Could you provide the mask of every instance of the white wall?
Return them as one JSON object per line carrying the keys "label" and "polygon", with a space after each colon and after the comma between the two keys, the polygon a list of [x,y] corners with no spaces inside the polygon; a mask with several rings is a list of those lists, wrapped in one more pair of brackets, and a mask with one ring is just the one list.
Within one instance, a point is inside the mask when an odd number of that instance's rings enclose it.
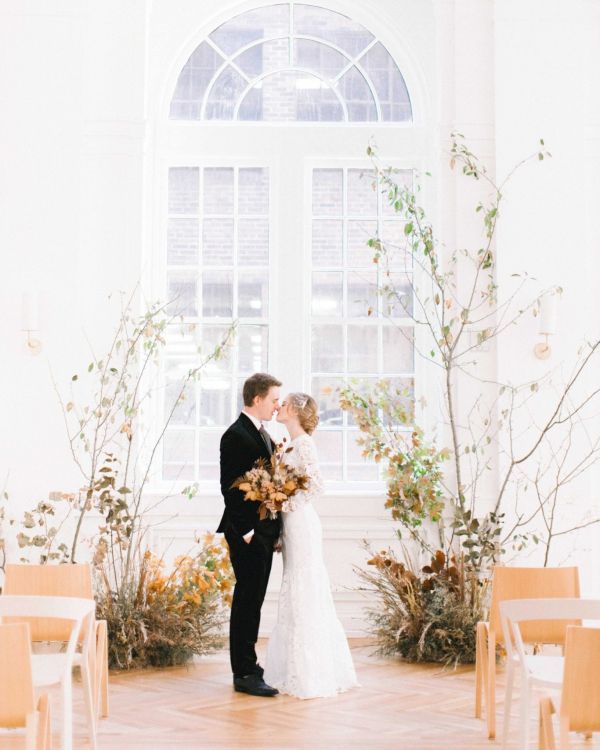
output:
{"label": "white wall", "polygon": [[[195,31],[252,4],[156,0],[87,0],[2,0],[0,7],[0,149],[3,157],[0,173],[0,316],[4,354],[1,361],[0,480],[9,472],[8,489],[15,514],[46,496],[49,490],[75,488],[79,481],[69,456],[48,367],[61,385],[89,361],[89,339],[100,351],[112,329],[115,306],[106,303],[108,293],[131,289],[141,277],[152,277],[152,198],[157,140],[157,118]],[[448,245],[471,243],[478,234],[471,187],[447,168],[448,132],[457,128],[500,177],[544,136],[554,159],[527,167],[509,187],[497,248],[502,282],[516,269],[527,268],[545,284],[561,283],[566,289],[561,308],[561,328],[553,343],[556,360],[572,354],[577,339],[598,331],[598,245],[600,238],[600,102],[597,72],[599,65],[600,9],[594,1],[490,0],[371,0],[367,11],[364,3],[336,0],[328,5],[384,29],[411,71],[415,97],[427,115],[426,132],[429,167],[437,177],[433,197],[436,220]],[[350,632],[360,629],[361,609],[358,595],[343,588],[354,586],[351,565],[363,559],[358,539],[371,535],[377,548],[391,540],[392,530],[380,497],[324,498],[319,508],[324,520],[328,561],[342,615]],[[221,501],[215,496],[166,507],[183,513],[157,534],[157,545],[185,545],[194,528],[214,525]],[[521,380],[536,376],[539,366],[531,351],[537,337],[533,321],[504,349],[490,356],[486,366],[500,376]],[[40,290],[43,354],[34,358],[25,353],[20,326],[21,292]],[[265,628],[273,619],[276,572],[265,617]],[[578,540],[580,549],[589,547],[592,532]],[[589,479],[583,494],[596,502]]]}

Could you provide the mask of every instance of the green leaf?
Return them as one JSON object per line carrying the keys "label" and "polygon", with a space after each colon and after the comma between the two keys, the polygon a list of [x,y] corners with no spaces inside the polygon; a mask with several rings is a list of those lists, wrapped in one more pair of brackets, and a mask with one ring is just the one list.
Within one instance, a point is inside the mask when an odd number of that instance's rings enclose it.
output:
{"label": "green leaf", "polygon": [[78,379],[78,375],[76,374],[72,376],[71,380],[73,381],[77,381]]}
{"label": "green leaf", "polygon": [[412,222],[408,222],[404,227],[404,234],[407,236],[413,232],[413,224]]}
{"label": "green leaf", "polygon": [[94,367],[94,363],[93,362],[88,365],[87,371],[90,372],[92,371]]}

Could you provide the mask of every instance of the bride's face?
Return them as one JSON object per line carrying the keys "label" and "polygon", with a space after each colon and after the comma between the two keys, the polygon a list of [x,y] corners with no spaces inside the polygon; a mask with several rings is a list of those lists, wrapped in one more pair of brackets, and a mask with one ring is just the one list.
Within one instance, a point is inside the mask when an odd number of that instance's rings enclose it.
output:
{"label": "bride's face", "polygon": [[292,405],[288,395],[283,401],[280,406],[277,416],[276,421],[282,423],[287,426],[290,422],[297,421],[297,415]]}

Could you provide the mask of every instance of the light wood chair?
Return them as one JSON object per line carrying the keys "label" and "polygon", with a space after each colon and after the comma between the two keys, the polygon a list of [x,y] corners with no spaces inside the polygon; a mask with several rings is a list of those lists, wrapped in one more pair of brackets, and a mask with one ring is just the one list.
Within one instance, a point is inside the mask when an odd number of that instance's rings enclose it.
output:
{"label": "light wood chair", "polygon": [[40,695],[37,704],[35,703],[32,677],[30,633],[28,623],[0,624],[0,726],[7,728],[26,728],[25,747],[29,750],[52,750],[51,724],[49,703],[47,694]]}
{"label": "light wood chair", "polygon": [[[559,714],[560,720],[559,750],[566,750],[570,747],[569,732],[582,732],[588,737],[595,731],[600,731],[600,628],[569,626],[567,630],[564,663],[564,672]],[[551,717],[555,710],[551,697],[544,697],[540,701],[538,750],[556,750],[556,746]]]}
{"label": "light wood chair", "polygon": [[[504,645],[500,618],[499,605],[502,600],[544,597],[579,597],[579,575],[577,567],[554,568],[532,568],[497,566],[493,570],[489,621],[477,623],[476,635],[475,717],[480,718],[482,714],[482,703],[485,703],[488,738],[493,739],[496,735],[496,646]],[[523,628],[522,635],[526,643],[564,643],[565,628],[558,629],[547,623],[543,625],[530,623]]]}
{"label": "light wood chair", "polygon": [[[81,564],[49,565],[6,564],[3,593],[14,595],[68,596],[93,599],[92,575],[91,566],[85,562]],[[94,704],[97,718],[106,718],[109,712],[108,691],[108,647],[107,624],[105,620],[94,620],[94,637],[95,649],[90,651],[90,674],[92,675]],[[60,623],[49,622],[32,623],[32,640],[55,640],[56,628],[64,630]]]}
{"label": "light wood chair", "polygon": [[[90,740],[92,750],[96,749],[96,725],[93,701],[91,678],[88,667],[88,658],[91,645],[95,607],[93,600],[73,597],[64,597],[9,595],[3,594],[0,598],[0,617],[3,623],[17,622],[34,623],[51,620],[56,633],[56,640],[67,644],[60,652],[46,653],[32,653],[31,658],[33,688],[38,689],[59,686],[61,691],[62,713],[62,727],[61,744],[62,750],[72,750],[72,674],[77,646],[83,633],[81,664],[82,681]],[[60,623],[64,630],[57,629]]]}
{"label": "light wood chair", "polygon": [[522,634],[523,630],[535,623],[536,627],[550,626],[556,629],[555,637],[562,636],[560,642],[565,643],[567,627],[575,624],[580,625],[583,619],[600,621],[600,600],[573,598],[532,599],[508,600],[500,603],[500,609],[504,641],[507,652],[507,667],[503,738],[503,748],[506,747],[510,722],[510,712],[515,668],[519,668],[521,677],[520,696],[520,745],[524,748],[528,748],[529,730],[530,704],[533,689],[540,687],[559,689],[563,681],[564,659],[562,655],[530,654],[526,652]]}

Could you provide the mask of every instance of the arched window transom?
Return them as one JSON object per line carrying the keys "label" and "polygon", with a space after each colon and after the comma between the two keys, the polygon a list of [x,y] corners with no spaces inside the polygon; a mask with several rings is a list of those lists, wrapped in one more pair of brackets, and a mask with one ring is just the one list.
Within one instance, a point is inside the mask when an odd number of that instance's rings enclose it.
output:
{"label": "arched window transom", "polygon": [[311,122],[410,122],[413,116],[408,91],[401,72],[385,46],[370,32],[358,23],[339,13],[316,6],[291,2],[258,8],[236,16],[215,29],[193,52],[180,73],[170,105],[170,120]]}

